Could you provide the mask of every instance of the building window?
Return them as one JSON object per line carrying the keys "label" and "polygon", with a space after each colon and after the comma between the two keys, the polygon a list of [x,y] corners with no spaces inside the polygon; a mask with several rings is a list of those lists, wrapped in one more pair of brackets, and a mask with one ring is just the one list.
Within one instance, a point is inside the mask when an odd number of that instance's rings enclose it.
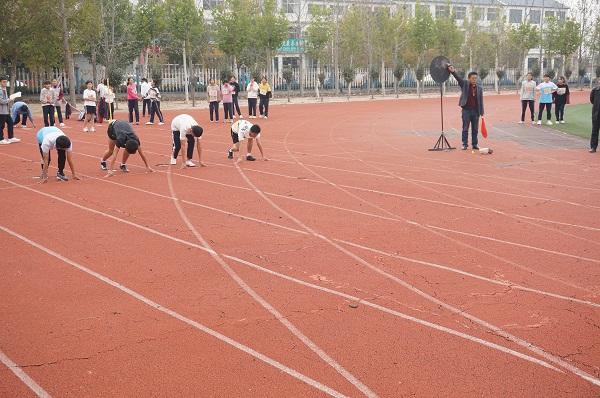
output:
{"label": "building window", "polygon": [[443,18],[447,17],[450,13],[448,7],[449,6],[435,6],[435,17],[438,18]]}
{"label": "building window", "polygon": [[498,9],[496,8],[488,8],[487,11],[487,20],[490,21],[496,21],[498,18]]}
{"label": "building window", "polygon": [[558,11],[557,14],[557,19],[563,21],[566,19],[566,12],[564,11]]}
{"label": "building window", "polygon": [[282,0],[282,8],[285,13],[295,13],[296,4],[295,0]]}
{"label": "building window", "polygon": [[466,17],[466,7],[462,6],[458,6],[454,7],[454,16],[456,20],[464,20]]}
{"label": "building window", "polygon": [[476,7],[472,9],[472,19],[475,20],[481,21],[485,20],[485,9],[481,7]]}
{"label": "building window", "polygon": [[539,10],[530,10],[529,15],[529,22],[533,24],[540,24],[541,20],[541,11]]}
{"label": "building window", "polygon": [[216,8],[221,2],[221,0],[203,0],[203,9],[208,10],[210,10]]}
{"label": "building window", "polygon": [[410,4],[406,4],[402,6],[402,11],[403,15],[411,17],[413,16],[412,7],[412,5]]}
{"label": "building window", "polygon": [[547,18],[555,17],[555,15],[554,11],[545,11],[544,16],[547,20]]}
{"label": "building window", "polygon": [[509,12],[509,22],[511,23],[515,23],[519,24],[522,23],[523,19],[523,11],[519,9],[510,9]]}

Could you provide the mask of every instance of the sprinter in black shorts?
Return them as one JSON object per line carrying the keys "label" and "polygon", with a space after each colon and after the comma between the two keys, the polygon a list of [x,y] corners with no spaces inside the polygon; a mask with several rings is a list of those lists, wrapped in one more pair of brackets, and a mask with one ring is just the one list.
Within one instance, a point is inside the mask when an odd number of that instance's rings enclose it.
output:
{"label": "sprinter in black shorts", "polygon": [[[251,154],[253,140],[254,141],[255,139],[263,161],[269,160],[264,155],[264,154],[260,139],[260,134],[261,130],[259,125],[250,122],[246,120],[239,120],[231,125],[231,135],[233,143],[232,147],[228,150],[228,158],[233,159],[233,152],[239,152],[240,142],[248,139],[246,160],[251,161],[257,160]],[[238,162],[239,162],[243,159],[240,155]]]}
{"label": "sprinter in black shorts", "polygon": [[[120,167],[120,171],[129,172],[126,162],[130,154],[139,153],[149,173],[154,171],[150,166],[142,150],[140,140],[133,130],[132,126],[127,122],[118,120],[114,120],[109,123],[107,131],[108,139],[108,148],[101,160],[100,165],[102,170],[108,170],[108,176],[114,175],[113,168],[119,152],[121,148],[125,149]],[[114,154],[110,167],[107,167],[107,160]]]}

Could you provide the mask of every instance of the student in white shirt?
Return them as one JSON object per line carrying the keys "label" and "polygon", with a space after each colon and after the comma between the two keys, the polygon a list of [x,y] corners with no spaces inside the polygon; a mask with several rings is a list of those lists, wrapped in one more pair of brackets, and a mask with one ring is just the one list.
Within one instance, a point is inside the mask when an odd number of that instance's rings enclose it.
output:
{"label": "student in white shirt", "polygon": [[[262,144],[261,146],[260,135],[261,129],[259,125],[250,122],[246,120],[238,120],[231,126],[231,135],[233,143],[232,147],[228,150],[228,158],[233,160],[233,152],[240,152],[240,143],[247,139],[248,139],[246,160],[250,161],[254,161],[257,159],[253,157],[251,152],[252,148],[252,142],[256,140],[263,161],[269,160],[264,155]],[[243,157],[239,156],[237,163],[241,161]]]}
{"label": "student in white shirt", "polygon": [[113,120],[114,118],[115,103],[114,105],[115,98],[115,95],[113,90],[112,87],[108,86],[106,97],[108,120]]}
{"label": "student in white shirt", "polygon": [[535,101],[536,89],[537,85],[535,81],[533,81],[533,73],[528,73],[525,80],[521,83],[520,97],[522,105],[522,110],[521,119],[519,123],[522,124],[524,123],[527,108],[529,108],[531,116],[531,123],[535,125]]}
{"label": "student in white shirt", "polygon": [[68,181],[68,177],[65,176],[64,171],[65,163],[68,162],[72,173],[73,179],[80,180],[76,174],[73,160],[72,159],[72,144],[70,140],[58,127],[51,126],[42,128],[38,131],[36,137],[42,159],[42,169],[41,182],[46,183],[48,176],[48,170],[51,159],[50,152],[52,149],[56,149],[58,157],[58,165],[57,180],[62,181]]}
{"label": "student in white shirt", "polygon": [[100,83],[99,83],[96,89],[99,98],[98,105],[98,124],[102,124],[104,119],[108,119],[108,110],[106,98],[108,94],[107,78],[105,79]]}
{"label": "student in white shirt", "polygon": [[92,81],[87,81],[86,84],[87,88],[84,92],[83,95],[85,110],[84,128],[83,131],[86,132],[95,132],[95,127],[96,103],[96,92],[97,91],[93,90],[93,85]]}
{"label": "student in white shirt", "polygon": [[146,117],[146,108],[148,108],[148,114],[151,114],[151,103],[149,98],[147,98],[147,95],[150,88],[151,87],[147,79],[148,78],[142,78],[141,81],[141,86],[140,90],[141,96],[143,100],[143,106],[142,117]]}
{"label": "student in white shirt", "polygon": [[204,130],[198,124],[193,117],[187,114],[180,114],[173,119],[171,125],[173,148],[170,164],[173,165],[177,164],[177,158],[181,150],[182,157],[187,154],[186,162],[182,160],[182,168],[196,166],[193,162],[194,147],[196,146],[199,160],[199,166],[204,167],[207,165],[202,162],[202,155],[201,138]]}
{"label": "student in white shirt", "polygon": [[259,84],[252,77],[247,86],[248,107],[249,111],[249,118],[254,119],[257,115],[257,100],[259,92]]}

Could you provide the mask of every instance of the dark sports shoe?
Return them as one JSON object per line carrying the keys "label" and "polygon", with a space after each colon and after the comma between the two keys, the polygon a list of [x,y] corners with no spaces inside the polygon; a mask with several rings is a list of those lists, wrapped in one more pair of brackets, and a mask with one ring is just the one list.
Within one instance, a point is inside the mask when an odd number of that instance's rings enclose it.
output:
{"label": "dark sports shoe", "polygon": [[59,172],[57,172],[57,176],[56,174],[57,180],[61,181],[65,181],[65,182],[69,180],[67,176],[63,174],[62,174]]}
{"label": "dark sports shoe", "polygon": [[597,150],[595,149],[597,148],[593,148],[588,151],[591,153],[596,153]]}
{"label": "dark sports shoe", "polygon": [[228,151],[228,159],[233,159],[233,151],[229,150],[231,151]]}
{"label": "dark sports shoe", "polygon": [[463,150],[467,150],[468,148],[468,146],[467,145],[463,145],[461,149]]}
{"label": "dark sports shoe", "polygon": [[101,161],[100,164],[101,169],[105,171],[108,170],[107,163],[106,161]]}
{"label": "dark sports shoe", "polygon": [[128,173],[129,171],[129,170],[126,164],[121,164],[120,166],[120,170],[123,172]]}
{"label": "dark sports shoe", "polygon": [[246,158],[247,161],[254,161],[257,159],[251,155],[247,155]]}
{"label": "dark sports shoe", "polygon": [[475,150],[479,150],[479,147],[477,146],[473,146],[472,149]]}

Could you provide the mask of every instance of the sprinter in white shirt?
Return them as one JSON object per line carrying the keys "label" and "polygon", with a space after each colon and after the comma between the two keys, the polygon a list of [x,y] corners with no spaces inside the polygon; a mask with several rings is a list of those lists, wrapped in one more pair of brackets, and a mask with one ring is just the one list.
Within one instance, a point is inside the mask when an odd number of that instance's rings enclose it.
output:
{"label": "sprinter in white shirt", "polygon": [[202,161],[202,155],[201,138],[204,130],[198,124],[193,117],[187,114],[180,114],[173,119],[171,125],[173,144],[173,149],[170,164],[173,165],[177,164],[177,158],[181,150],[182,158],[187,154],[187,158],[185,161],[182,159],[182,168],[189,167],[195,167],[193,160],[194,147],[198,148],[197,149],[199,164],[202,168],[206,166]]}
{"label": "sprinter in white shirt", "polygon": [[57,151],[58,159],[58,165],[57,180],[62,181],[68,181],[68,177],[64,173],[65,164],[67,161],[71,170],[73,179],[80,180],[76,174],[73,160],[72,159],[72,144],[70,140],[58,127],[52,126],[42,128],[37,132],[36,137],[42,159],[42,167],[41,182],[44,183],[48,180],[48,170],[51,159],[50,151],[54,149]]}
{"label": "sprinter in white shirt", "polygon": [[[246,160],[251,161],[257,160],[251,154],[253,142],[255,139],[263,161],[269,160],[264,155],[263,148],[260,139],[260,134],[261,130],[259,125],[250,122],[246,120],[239,120],[233,124],[231,128],[231,135],[233,144],[228,153],[228,158],[233,160],[233,152],[240,152],[240,143],[247,139],[248,139]],[[243,159],[240,155],[237,162],[239,162]]]}

